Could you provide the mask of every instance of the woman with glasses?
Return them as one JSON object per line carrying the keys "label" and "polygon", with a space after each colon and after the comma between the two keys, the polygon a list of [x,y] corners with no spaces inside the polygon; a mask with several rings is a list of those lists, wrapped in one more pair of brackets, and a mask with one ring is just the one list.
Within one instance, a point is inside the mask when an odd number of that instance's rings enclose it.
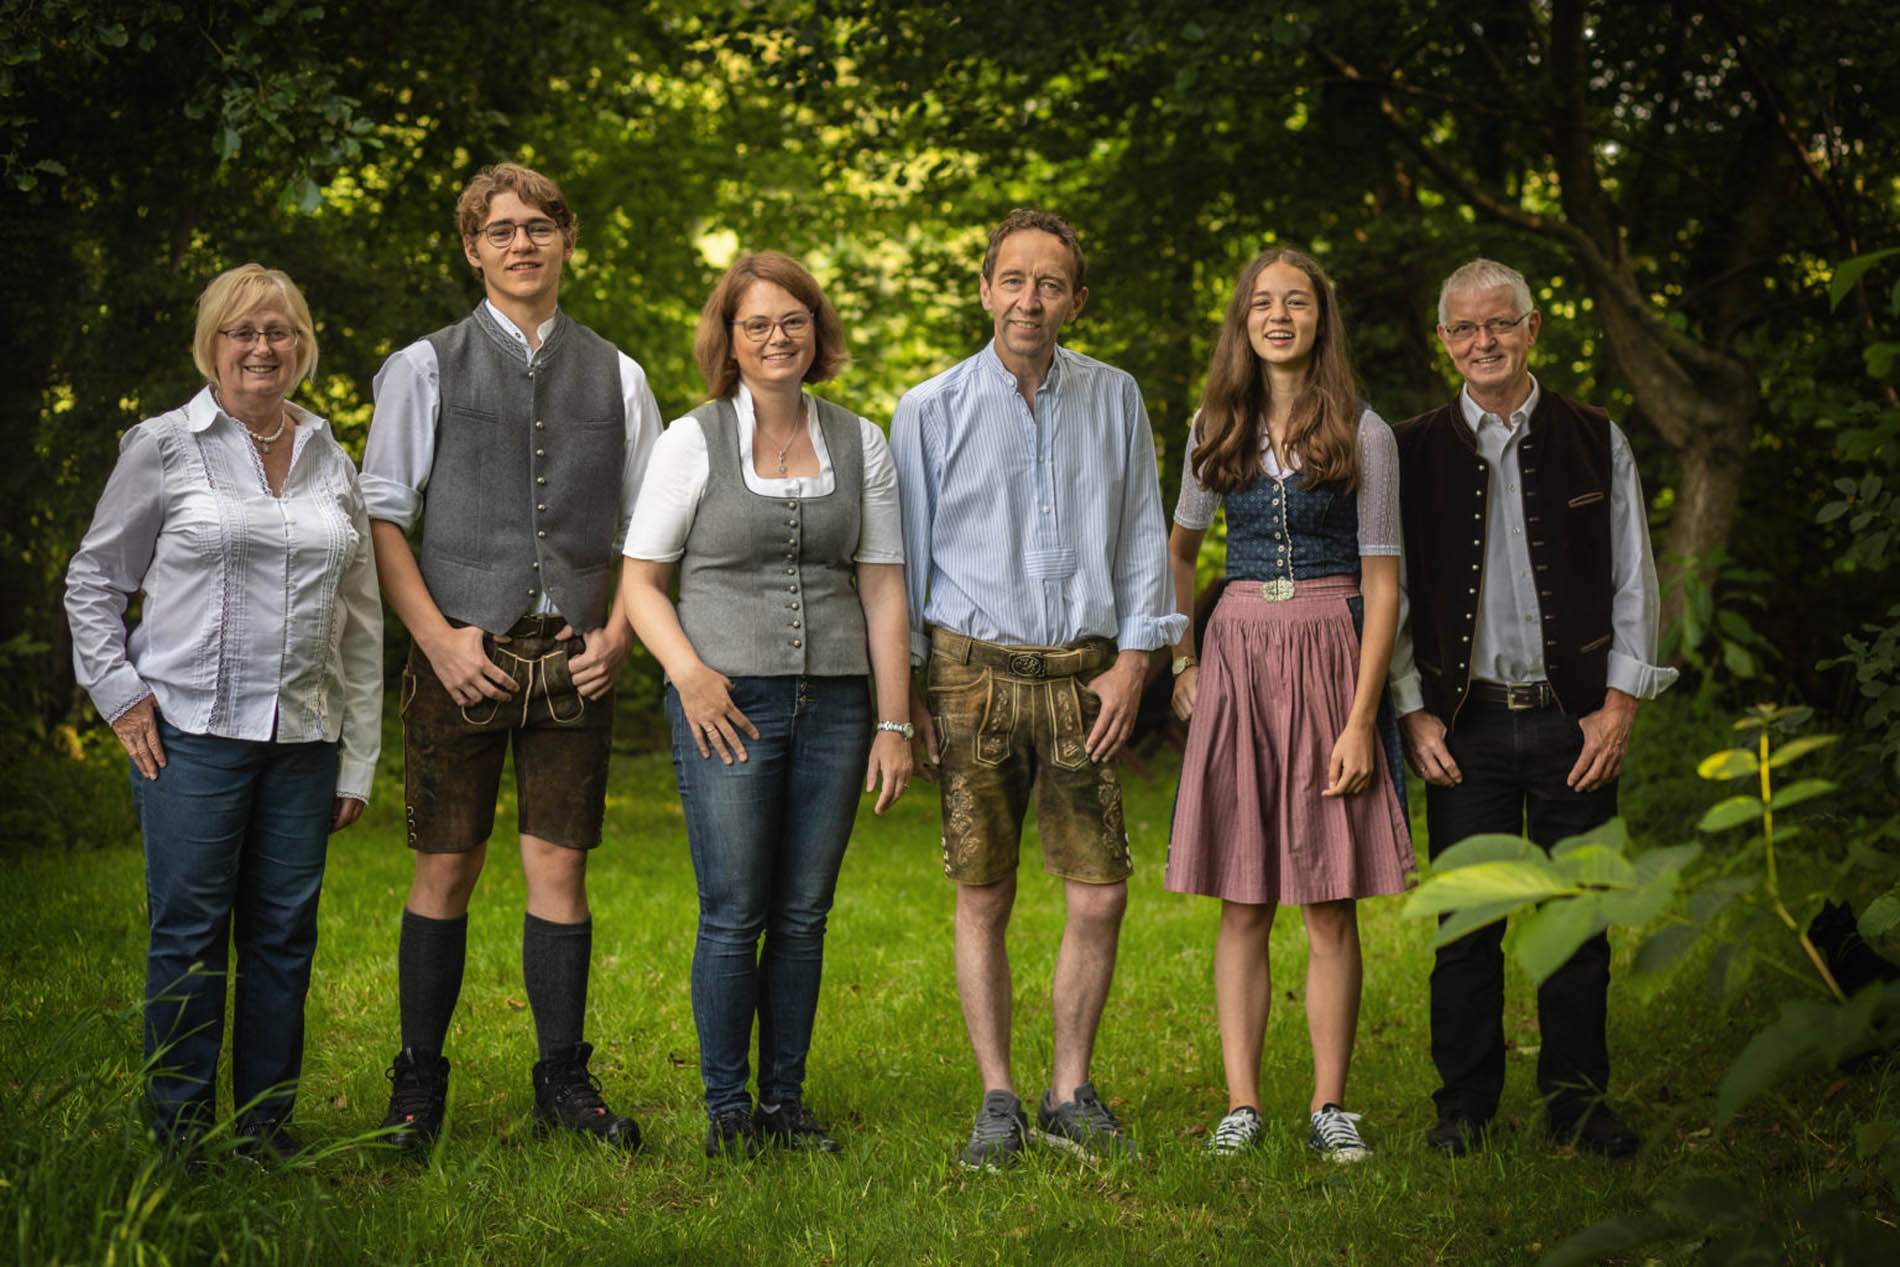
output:
{"label": "woman with glasses", "polygon": [[[878,791],[878,814],[899,798],[911,776],[907,617],[895,472],[884,436],[874,425],[802,388],[831,379],[845,358],[841,321],[809,272],[786,255],[766,252],[739,258],[717,285],[700,314],[694,353],[713,400],[673,423],[659,442],[625,544],[623,602],[636,634],[666,670],[674,759],[701,902],[691,981],[709,1125],[706,1153],[750,1153],[764,1144],[827,1153],[838,1148],[803,1099],[805,1068],[816,1013],[826,920],[862,788]],[[748,1053],[757,1019],[757,1105],[748,1093]],[[666,593],[677,571],[678,606]]]}
{"label": "woman with glasses", "polygon": [[1262,1134],[1260,1066],[1272,989],[1269,967],[1270,934],[1278,905],[1300,906],[1309,946],[1305,1003],[1315,1076],[1306,1129],[1311,1150],[1333,1162],[1356,1162],[1369,1152],[1344,1104],[1363,978],[1355,900],[1404,890],[1412,863],[1395,722],[1382,700],[1398,622],[1399,518],[1397,448],[1390,428],[1357,397],[1332,283],[1311,256],[1271,247],[1243,270],[1221,326],[1195,423],[1170,540],[1177,603],[1192,612],[1197,559],[1205,531],[1223,504],[1227,523],[1227,585],[1206,628],[1204,660],[1196,661],[1192,626],[1176,648],[1174,710],[1190,722],[1165,879],[1167,889],[1221,899],[1213,982],[1230,1109],[1208,1139],[1211,1151],[1228,1156],[1255,1145]]}
{"label": "woman with glasses", "polygon": [[[212,1123],[231,941],[236,947],[232,1082],[238,1134],[257,1157],[285,1156],[296,1150],[288,1129],[301,1067],[303,1027],[328,835],[357,821],[369,796],[380,736],[382,614],[365,507],[355,469],[323,419],[287,399],[316,367],[318,347],[306,301],[286,274],[251,263],[216,276],[199,298],[194,358],[208,385],[186,404],[128,429],[89,530],[70,565],[66,600],[78,679],[129,753],[132,792],[144,843],[150,925],[144,1027],[151,1111],[160,1141],[182,1152]],[[128,636],[124,619],[133,595],[141,595],[139,620]]]}

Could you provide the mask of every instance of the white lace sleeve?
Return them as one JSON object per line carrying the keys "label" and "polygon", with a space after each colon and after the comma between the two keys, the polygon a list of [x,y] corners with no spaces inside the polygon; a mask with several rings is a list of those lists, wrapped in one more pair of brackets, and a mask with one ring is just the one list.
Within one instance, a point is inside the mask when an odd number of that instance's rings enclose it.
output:
{"label": "white lace sleeve", "polygon": [[1360,479],[1357,496],[1359,552],[1361,556],[1398,556],[1401,552],[1399,512],[1399,469],[1396,442],[1389,425],[1368,407],[1360,416],[1358,436]]}
{"label": "white lace sleeve", "polygon": [[1198,414],[1188,431],[1181,469],[1181,486],[1174,517],[1175,524],[1194,531],[1205,531],[1212,523],[1221,504],[1221,494],[1205,489],[1194,472],[1192,453],[1197,442],[1194,424],[1198,422]]}

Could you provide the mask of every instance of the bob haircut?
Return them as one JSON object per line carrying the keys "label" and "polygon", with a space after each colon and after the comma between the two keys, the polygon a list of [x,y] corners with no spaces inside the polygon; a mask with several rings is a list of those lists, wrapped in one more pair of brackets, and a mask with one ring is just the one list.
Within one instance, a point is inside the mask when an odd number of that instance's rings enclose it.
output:
{"label": "bob haircut", "polygon": [[1447,307],[1450,296],[1463,292],[1507,287],[1511,290],[1514,306],[1521,314],[1535,311],[1535,305],[1525,278],[1520,272],[1502,263],[1479,256],[1461,266],[1446,278],[1441,287],[1437,309],[1438,323],[1441,328],[1447,324]]}
{"label": "bob haircut", "polygon": [[560,187],[550,178],[521,164],[506,162],[481,168],[459,196],[456,207],[459,235],[465,243],[471,243],[481,228],[493,199],[502,192],[512,192],[524,202],[539,209],[558,227],[567,246],[572,247],[577,239],[578,223]]}
{"label": "bob haircut", "polygon": [[992,281],[997,257],[1004,241],[1014,233],[1025,230],[1039,230],[1055,236],[1068,248],[1073,264],[1072,286],[1077,293],[1085,288],[1086,259],[1076,229],[1059,215],[1036,209],[1018,208],[1013,210],[990,233],[981,272],[984,281]]}
{"label": "bob haircut", "polygon": [[1197,476],[1206,488],[1228,494],[1243,488],[1262,472],[1261,436],[1271,404],[1267,379],[1250,337],[1249,326],[1254,290],[1263,271],[1283,262],[1306,275],[1318,306],[1318,324],[1303,383],[1291,403],[1285,450],[1300,463],[1303,487],[1353,491],[1358,485],[1358,397],[1348,355],[1346,333],[1332,282],[1317,262],[1305,252],[1288,247],[1270,247],[1256,256],[1240,274],[1218,335],[1201,400],[1190,458]]}
{"label": "bob haircut", "polygon": [[736,392],[741,378],[733,347],[732,321],[748,288],[762,281],[780,286],[810,311],[814,320],[814,357],[802,380],[808,384],[831,380],[847,359],[841,319],[810,272],[793,258],[773,250],[740,256],[717,283],[702,309],[694,338],[695,359],[712,399],[730,399]]}
{"label": "bob haircut", "polygon": [[295,352],[296,384],[300,384],[315,373],[319,349],[310,310],[298,287],[286,273],[251,262],[219,273],[206,287],[197,301],[197,318],[193,349],[193,362],[209,384],[217,385],[215,342],[221,329],[226,329],[252,313],[271,305],[283,309],[298,336]]}

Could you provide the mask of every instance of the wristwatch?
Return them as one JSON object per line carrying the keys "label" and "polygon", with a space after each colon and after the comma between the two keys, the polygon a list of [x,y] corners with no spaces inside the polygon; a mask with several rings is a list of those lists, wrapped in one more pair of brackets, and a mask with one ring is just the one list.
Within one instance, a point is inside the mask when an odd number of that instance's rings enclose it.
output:
{"label": "wristwatch", "polygon": [[880,720],[875,728],[879,732],[891,731],[900,734],[907,742],[915,738],[915,728],[913,723],[884,720]]}
{"label": "wristwatch", "polygon": [[1172,662],[1172,675],[1178,677],[1189,668],[1198,666],[1199,662],[1197,657],[1190,655],[1175,658]]}

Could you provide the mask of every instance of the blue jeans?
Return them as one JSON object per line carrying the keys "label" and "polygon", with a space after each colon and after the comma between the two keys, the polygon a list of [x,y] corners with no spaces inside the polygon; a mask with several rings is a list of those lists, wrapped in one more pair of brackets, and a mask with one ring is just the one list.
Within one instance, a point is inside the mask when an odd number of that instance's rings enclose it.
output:
{"label": "blue jeans", "polygon": [[148,1091],[158,1132],[167,1139],[202,1131],[214,1118],[217,1061],[224,1027],[225,982],[234,935],[237,953],[232,1062],[233,1099],[243,1133],[267,1133],[289,1119],[301,1069],[304,1011],[317,935],[317,914],[338,770],[336,743],[275,744],[186,733],[159,719],[167,764],[151,782],[132,769],[134,803],[144,840],[150,935],[144,1021],[145,1056],[153,1071]]}
{"label": "blue jeans", "polygon": [[762,1103],[782,1103],[801,1097],[822,972],[823,940],[840,865],[853,825],[874,727],[867,682],[861,677],[777,677],[735,678],[731,698],[760,732],[759,740],[744,740],[750,759],[727,766],[716,756],[701,758],[673,688],[667,692],[675,764],[699,893],[700,913],[690,980],[708,1114],[747,1106],[748,1051],[754,1018],[758,1020],[758,1095]]}

